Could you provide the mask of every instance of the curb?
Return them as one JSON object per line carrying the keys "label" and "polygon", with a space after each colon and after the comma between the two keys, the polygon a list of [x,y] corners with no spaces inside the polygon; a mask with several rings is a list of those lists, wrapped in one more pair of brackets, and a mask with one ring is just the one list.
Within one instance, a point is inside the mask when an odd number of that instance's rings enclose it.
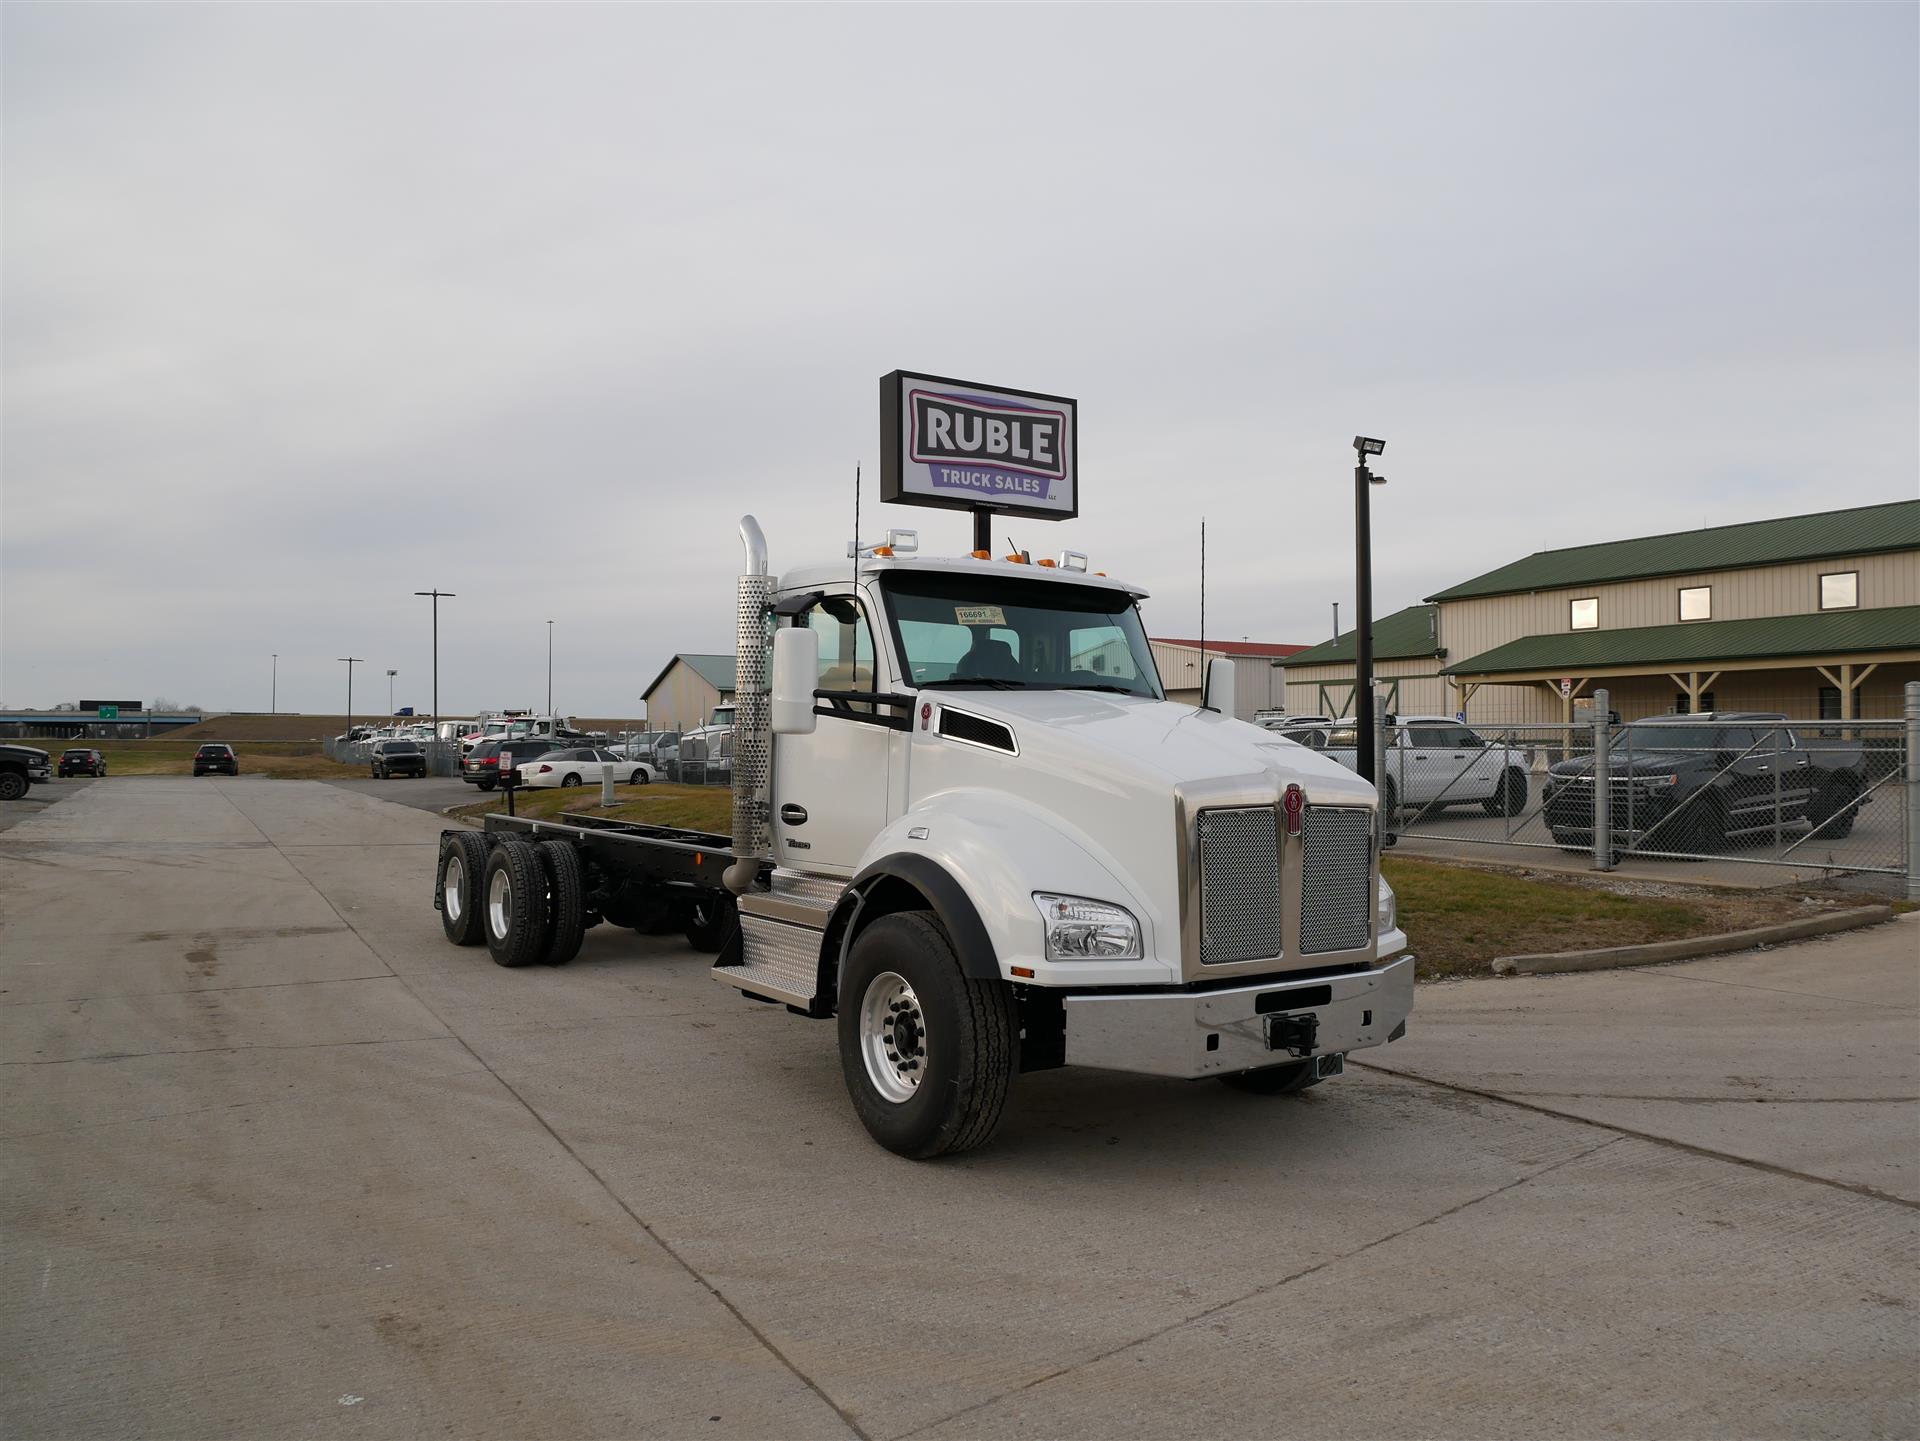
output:
{"label": "curb", "polygon": [[1890,905],[1874,905],[1826,913],[1801,920],[1717,935],[1594,950],[1498,957],[1491,964],[1496,975],[1527,975],[1577,972],[1635,966],[1728,953],[1874,925],[1891,920],[1894,914]]}

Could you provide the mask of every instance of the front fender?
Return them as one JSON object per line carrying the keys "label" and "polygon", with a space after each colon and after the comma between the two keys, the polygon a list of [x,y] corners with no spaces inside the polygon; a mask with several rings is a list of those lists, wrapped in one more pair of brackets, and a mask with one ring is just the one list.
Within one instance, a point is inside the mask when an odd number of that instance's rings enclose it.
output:
{"label": "front fender", "polygon": [[[1178,948],[1178,919],[1159,915],[1150,898],[1120,875],[1099,845],[1054,814],[1003,794],[947,791],[937,804],[905,813],[876,835],[863,857],[850,892],[865,894],[884,876],[894,875],[926,894],[955,943],[969,972],[1036,985],[1120,985],[1173,983],[1181,978],[1179,956],[1162,959],[1157,938],[1165,936]],[[1077,895],[1125,906],[1141,924],[1143,958],[1129,961],[1047,961],[1042,922],[1032,896],[1037,890]],[[975,959],[982,941],[992,957],[990,968]],[[1030,973],[1014,976],[1014,966]]]}

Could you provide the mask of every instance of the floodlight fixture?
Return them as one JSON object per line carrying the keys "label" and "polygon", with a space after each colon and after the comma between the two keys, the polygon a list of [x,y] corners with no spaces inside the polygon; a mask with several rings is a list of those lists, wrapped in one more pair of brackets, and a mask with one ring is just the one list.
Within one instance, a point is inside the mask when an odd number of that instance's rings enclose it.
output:
{"label": "floodlight fixture", "polygon": [[1363,456],[1383,454],[1384,448],[1384,440],[1362,436],[1354,436],[1353,445],[1356,451]]}

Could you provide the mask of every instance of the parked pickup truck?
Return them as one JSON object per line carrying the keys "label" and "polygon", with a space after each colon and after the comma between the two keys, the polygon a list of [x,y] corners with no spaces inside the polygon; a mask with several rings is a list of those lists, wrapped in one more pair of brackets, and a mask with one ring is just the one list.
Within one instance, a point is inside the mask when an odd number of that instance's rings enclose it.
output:
{"label": "parked pickup truck", "polygon": [[388,739],[374,742],[371,749],[370,768],[373,779],[384,779],[399,775],[425,777],[428,772],[426,755],[417,741],[410,739]]}
{"label": "parked pickup truck", "polygon": [[[1776,828],[1810,822],[1821,840],[1847,837],[1867,797],[1867,766],[1861,745],[1837,734],[1802,735],[1778,713],[1723,712],[1658,717],[1634,722],[1613,734],[1609,749],[1610,820],[1616,846],[1650,852],[1719,853],[1734,843],[1774,835]],[[1561,761],[1550,768],[1544,800],[1544,813],[1556,843],[1585,850],[1593,844],[1593,757]]]}
{"label": "parked pickup truck", "polygon": [[0,800],[20,799],[26,795],[32,783],[45,783],[51,779],[51,760],[49,752],[29,747],[0,743]]}
{"label": "parked pickup truck", "polygon": [[[1492,744],[1469,727],[1445,716],[1399,716],[1388,724],[1378,790],[1382,812],[1390,817],[1402,809],[1431,816],[1454,804],[1476,804],[1492,815],[1516,816],[1527,808],[1531,759],[1527,750]],[[1350,723],[1332,731],[1321,754],[1355,769],[1355,731]]]}

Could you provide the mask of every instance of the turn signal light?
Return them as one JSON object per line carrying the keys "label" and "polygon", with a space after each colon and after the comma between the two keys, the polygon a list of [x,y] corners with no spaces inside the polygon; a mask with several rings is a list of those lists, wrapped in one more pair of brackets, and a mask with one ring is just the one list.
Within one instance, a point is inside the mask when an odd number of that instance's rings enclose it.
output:
{"label": "turn signal light", "polygon": [[888,558],[894,556],[894,551],[891,546],[883,545],[873,547],[871,554],[877,558]]}

